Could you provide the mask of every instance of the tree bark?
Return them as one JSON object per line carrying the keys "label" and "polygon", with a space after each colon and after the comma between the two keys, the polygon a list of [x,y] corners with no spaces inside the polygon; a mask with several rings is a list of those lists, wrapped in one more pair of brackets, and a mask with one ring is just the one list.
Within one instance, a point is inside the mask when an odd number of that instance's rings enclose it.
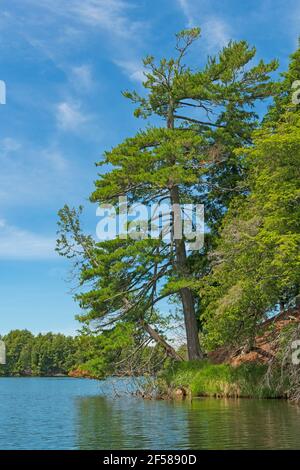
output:
{"label": "tree bark", "polygon": [[[179,290],[182,302],[184,315],[187,343],[188,356],[189,360],[198,360],[203,359],[204,356],[200,346],[196,316],[194,296],[193,296],[192,290],[186,287]],[[170,198],[172,206],[178,208],[178,210],[172,214],[173,221],[173,237],[176,221],[181,231],[181,239],[174,237],[175,252],[176,258],[176,264],[178,272],[184,275],[188,275],[187,257],[185,243],[182,237],[182,220],[180,206],[180,199],[179,188],[170,181]],[[174,129],[174,103],[171,97],[170,99],[167,118],[167,129]]]}
{"label": "tree bark", "polygon": [[[182,361],[183,359],[176,351],[172,346],[168,344],[164,338],[154,329],[147,323],[143,320],[141,319],[140,318],[139,323],[142,327],[149,335],[154,341],[162,346],[166,352],[167,355],[178,361]],[[129,301],[125,298],[124,301],[125,306],[125,310],[127,310],[131,306]]]}
{"label": "tree bark", "polygon": [[[199,339],[195,308],[195,300],[192,291],[187,287],[180,289],[180,294],[182,302],[185,322],[188,356],[189,360],[196,360],[203,359],[203,354],[200,347],[200,343]],[[185,243],[183,239],[175,239],[174,240],[176,260],[176,264],[178,272],[183,275],[189,275],[187,264],[187,259]],[[176,205],[179,209],[175,216],[173,212],[173,229],[176,222],[182,228],[182,219],[180,213],[180,204],[179,191],[177,185],[170,190],[171,205]]]}
{"label": "tree bark", "polygon": [[167,343],[161,335],[148,324],[144,322],[140,322],[145,330],[155,342],[159,344],[165,349],[166,353],[169,357],[171,357],[177,361],[181,361],[183,360],[181,356],[176,352],[174,348]]}

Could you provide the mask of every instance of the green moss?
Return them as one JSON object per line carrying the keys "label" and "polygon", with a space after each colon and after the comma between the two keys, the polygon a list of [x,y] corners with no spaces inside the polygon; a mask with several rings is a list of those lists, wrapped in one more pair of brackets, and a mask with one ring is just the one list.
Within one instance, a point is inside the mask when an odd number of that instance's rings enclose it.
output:
{"label": "green moss", "polygon": [[265,378],[266,370],[266,366],[254,363],[244,364],[237,367],[233,367],[227,364],[213,365],[207,361],[186,361],[169,367],[162,375],[159,382],[165,385],[162,388],[168,389],[171,392],[179,388],[183,388],[189,391],[192,396],[238,397],[265,398],[276,398],[284,395],[283,390],[279,386],[275,376],[272,380],[272,383],[267,384]]}

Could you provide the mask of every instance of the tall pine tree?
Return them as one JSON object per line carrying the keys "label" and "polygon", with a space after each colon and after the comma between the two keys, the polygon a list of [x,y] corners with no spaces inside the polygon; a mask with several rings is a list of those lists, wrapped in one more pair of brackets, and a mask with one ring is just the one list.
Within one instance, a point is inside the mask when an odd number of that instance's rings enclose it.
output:
{"label": "tall pine tree", "polygon": [[[120,196],[127,196],[129,204],[170,202],[173,207],[181,207],[185,203],[204,203],[207,207],[207,223],[212,233],[219,224],[232,193],[239,190],[239,182],[243,176],[243,163],[234,153],[234,148],[251,143],[251,133],[257,125],[257,117],[253,109],[255,102],[270,96],[274,90],[268,74],[277,68],[276,61],[266,64],[261,61],[252,68],[249,63],[255,55],[255,49],[249,47],[246,42],[231,42],[215,57],[209,57],[206,65],[201,69],[192,69],[184,63],[187,50],[200,35],[198,28],[183,31],[176,36],[176,57],[168,60],[164,58],[157,63],[151,55],[144,60],[145,74],[145,94],[141,97],[135,92],[123,93],[136,104],[135,116],[148,119],[156,115],[162,123],[161,127],[150,127],[105,153],[105,159],[98,165],[109,165],[112,169],[98,177],[91,201],[99,204],[108,203],[116,205]],[[170,238],[152,239],[141,235],[137,240],[117,238],[97,243],[81,232],[76,211],[66,207],[60,211],[60,237],[58,241],[58,251],[65,256],[77,257],[81,282],[90,288],[76,296],[85,312],[79,319],[89,325],[94,324],[99,328],[111,328],[122,322],[132,322],[165,347],[167,353],[176,358],[176,353],[165,341],[162,335],[166,321],[157,308],[161,300],[173,296],[181,303],[185,326],[189,359],[200,359],[204,355],[199,343],[195,295],[193,291],[195,283],[192,267],[197,254],[188,251],[186,240],[175,236],[174,220],[182,222],[184,215],[182,210],[171,212]]]}

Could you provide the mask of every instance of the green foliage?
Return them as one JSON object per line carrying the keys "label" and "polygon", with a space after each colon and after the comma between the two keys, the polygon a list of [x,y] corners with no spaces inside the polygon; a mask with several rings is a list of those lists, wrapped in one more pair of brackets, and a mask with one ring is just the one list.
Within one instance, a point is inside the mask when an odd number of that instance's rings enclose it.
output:
{"label": "green foliage", "polygon": [[33,339],[33,335],[27,330],[15,330],[6,335],[1,339],[5,342],[6,348],[6,367],[2,366],[2,370],[9,374],[21,374],[23,371],[30,370],[31,366],[31,355]]}
{"label": "green foliage", "polygon": [[134,325],[128,323],[124,325],[117,324],[113,329],[104,331],[101,335],[85,335],[80,338],[80,342],[82,346],[82,351],[85,351],[79,369],[89,372],[94,377],[102,378],[108,375],[112,375],[118,371],[118,364],[123,364],[123,361],[126,357],[134,348],[136,343],[134,335],[135,331]]}
{"label": "green foliage", "polygon": [[[205,205],[206,233],[204,248],[197,252],[189,252],[185,239],[178,241],[174,235],[174,224],[170,224],[170,238],[149,239],[144,230],[154,221],[149,219],[137,221],[140,228],[138,239],[117,237],[113,240],[98,242],[82,232],[79,218],[82,211],[65,207],[59,211],[58,253],[74,261],[80,288],[75,297],[82,311],[78,318],[84,325],[81,337],[74,339],[52,334],[33,336],[27,331],[12,332],[5,339],[8,346],[8,374],[46,374],[69,370],[75,366],[97,377],[104,377],[109,374],[153,374],[164,364],[167,368],[161,378],[172,387],[187,386],[194,395],[239,396],[277,396],[279,388],[262,385],[264,366],[244,365],[234,369],[227,365],[213,365],[207,362],[184,362],[174,367],[170,357],[178,359],[178,354],[165,341],[171,325],[168,316],[159,311],[160,301],[168,299],[181,305],[177,312],[184,317],[188,344],[180,349],[184,357],[202,357],[197,344],[199,327],[202,342],[208,350],[221,345],[248,344],[249,350],[254,344],[256,335],[265,318],[283,308],[294,305],[300,287],[300,185],[300,107],[292,103],[292,83],[300,78],[300,49],[292,55],[289,68],[278,84],[270,81],[270,75],[277,67],[276,60],[266,64],[261,60],[251,67],[256,51],[244,41],[232,41],[214,57],[209,57],[204,67],[190,67],[185,59],[189,48],[200,36],[200,28],[193,28],[176,34],[175,57],[158,60],[149,55],[144,59],[145,77],[143,94],[127,91],[122,94],[135,104],[134,116],[148,119],[154,117],[158,127],[149,126],[105,153],[102,161],[97,164],[100,169],[90,200],[94,203],[117,205],[119,196],[126,196],[130,205],[167,202],[172,204],[201,203]],[[273,96],[274,100],[261,126],[255,109],[256,102]]]}
{"label": "green foliage", "polygon": [[162,384],[165,383],[169,389],[174,390],[181,388],[191,391],[192,396],[238,397],[265,398],[274,398],[284,395],[284,390],[277,387],[278,376],[274,376],[272,383],[266,385],[264,378],[266,371],[266,366],[252,363],[241,365],[237,367],[233,367],[227,364],[212,364],[207,361],[192,361],[179,363],[162,373],[160,379]]}
{"label": "green foliage", "polygon": [[[175,57],[158,61],[150,55],[144,59],[145,76],[143,97],[135,92],[126,91],[123,95],[136,105],[135,116],[146,118],[154,116],[160,117],[161,127],[150,127],[106,152],[103,160],[97,166],[109,168],[107,172],[99,174],[90,201],[101,204],[106,203],[116,204],[119,196],[127,196],[129,204],[169,202],[173,204],[194,203],[204,203],[206,208],[206,221],[211,231],[209,241],[200,253],[187,253],[186,240],[174,241],[174,224],[170,230],[170,241],[160,239],[154,240],[143,236],[143,229],[138,240],[117,239],[110,241],[95,243],[81,232],[76,211],[65,206],[60,212],[58,251],[62,255],[76,258],[82,290],[76,297],[84,313],[78,318],[89,327],[93,326],[103,330],[111,328],[119,321],[123,324],[135,322],[138,336],[142,327],[151,324],[161,333],[165,333],[166,319],[155,308],[162,299],[174,297],[181,303],[187,331],[187,346],[189,357],[200,357],[194,295],[194,272],[198,269],[197,277],[202,277],[208,271],[209,259],[208,254],[214,243],[213,237],[218,231],[220,222],[233,195],[244,190],[242,183],[245,171],[243,158],[234,152],[237,147],[250,144],[252,132],[259,124],[254,108],[256,101],[270,97],[275,89],[269,75],[278,67],[275,60],[266,65],[262,60],[252,68],[249,64],[257,52],[244,41],[231,42],[214,57],[209,57],[205,66],[190,68],[184,60],[189,47],[200,37],[200,28],[181,31],[176,37]],[[146,226],[152,221],[144,220]],[[206,259],[201,261],[199,254]]]}
{"label": "green foliage", "polygon": [[39,375],[43,376],[59,374],[66,374],[76,365],[76,355],[78,352],[77,338],[70,337],[59,334],[48,333],[35,336],[27,330],[13,330],[2,338],[6,346],[6,356],[7,364],[1,367],[2,374],[9,375]]}
{"label": "green foliage", "polygon": [[[290,56],[290,61],[289,65],[288,70],[281,74],[282,80],[276,84],[276,93],[274,96],[274,101],[269,110],[265,118],[265,122],[271,123],[275,123],[279,121],[281,117],[287,110],[297,112],[299,106],[292,103],[292,96],[295,91],[292,84],[300,79],[300,47]],[[300,40],[298,45],[300,46]]]}
{"label": "green foliage", "polygon": [[146,375],[153,375],[160,369],[165,359],[165,354],[161,347],[150,344],[149,338],[145,336],[144,330],[138,329],[134,323],[126,322],[119,322],[114,327],[97,334],[90,331],[86,331],[77,338],[77,342],[78,350],[76,356],[77,365],[76,370],[83,375],[87,375],[101,379],[111,375],[125,375],[129,376]]}
{"label": "green foliage", "polygon": [[[137,330],[134,324],[130,323],[122,324],[118,323],[114,328],[105,331],[100,335],[84,332],[79,336],[73,337],[50,333],[34,335],[26,330],[14,330],[3,337],[6,347],[7,364],[0,367],[0,375],[15,376],[50,376],[64,374],[74,371],[81,372],[83,376],[90,376],[98,378],[104,378],[109,375],[130,375],[153,374],[160,368],[165,359],[165,355],[161,348],[157,346],[150,345],[148,340],[137,337]],[[139,349],[141,342],[144,347]]]}
{"label": "green foliage", "polygon": [[275,309],[280,302],[288,306],[299,292],[300,278],[300,203],[300,114],[289,112],[283,115],[279,124],[265,125],[255,136],[253,148],[241,150],[247,157],[249,168],[248,182],[250,193],[246,198],[236,199],[232,205],[224,221],[221,237],[214,254],[216,263],[212,273],[205,280],[203,297],[206,307],[203,317],[206,323],[208,345],[214,347],[225,342],[241,341],[254,336],[257,328],[266,314]]}

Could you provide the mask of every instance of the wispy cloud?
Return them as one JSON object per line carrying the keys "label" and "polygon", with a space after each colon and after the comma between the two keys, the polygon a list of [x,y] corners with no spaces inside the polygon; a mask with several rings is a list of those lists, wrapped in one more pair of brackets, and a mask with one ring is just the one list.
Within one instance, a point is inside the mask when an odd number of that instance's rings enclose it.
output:
{"label": "wispy cloud", "polygon": [[206,20],[202,26],[202,32],[203,38],[207,46],[208,52],[214,52],[218,50],[227,45],[230,40],[231,33],[229,25],[223,20],[219,18],[215,17],[211,17]]}
{"label": "wispy cloud", "polygon": [[29,260],[48,259],[56,257],[55,250],[55,240],[52,238],[37,234],[8,224],[5,219],[0,219],[0,259],[23,260]]}
{"label": "wispy cloud", "polygon": [[229,41],[232,34],[231,28],[227,22],[221,17],[215,14],[210,13],[209,3],[205,0],[201,0],[200,2],[193,2],[190,0],[177,0],[178,4],[182,11],[186,19],[186,26],[191,27],[200,26],[202,31],[202,37],[206,48],[209,53],[217,52],[221,48],[225,46]]}
{"label": "wispy cloud", "polygon": [[68,13],[75,14],[79,20],[86,23],[91,26],[100,27],[108,32],[121,37],[126,38],[134,36],[141,28],[142,26],[141,22],[135,21],[130,21],[127,15],[128,10],[130,7],[130,3],[119,0],[85,0],[84,2],[80,0],[75,0],[66,2],[66,8]]}
{"label": "wispy cloud", "polygon": [[77,103],[73,103],[64,101],[57,104],[56,109],[56,117],[57,123],[59,128],[65,131],[76,131],[84,124],[88,121],[88,117],[83,113],[81,109],[81,105]]}
{"label": "wispy cloud", "polygon": [[187,26],[190,27],[190,28],[195,26],[195,20],[194,16],[192,12],[192,8],[190,3],[189,0],[178,0],[178,3],[184,14],[187,20]]}
{"label": "wispy cloud", "polygon": [[[78,38],[80,34],[86,35],[87,33],[100,32],[104,33],[109,38],[111,43],[119,43],[125,41],[135,41],[139,38],[140,40],[149,22],[139,20],[130,14],[136,10],[137,5],[131,2],[119,0],[44,0],[27,0],[34,8],[34,10],[46,13],[46,20],[50,25],[58,21],[62,20],[63,26],[60,30],[59,34],[54,37],[50,38],[52,42],[64,41],[74,43],[74,36]],[[45,47],[50,50],[49,45],[45,42],[39,41],[38,46]],[[38,16],[36,15],[31,17],[31,21],[38,25]]]}
{"label": "wispy cloud", "polygon": [[[125,68],[121,63],[127,60],[134,61],[137,56],[137,52],[149,25],[149,21],[142,21],[133,16],[138,4],[122,0],[59,0],[28,0],[35,10],[45,12],[50,32],[52,26],[60,22],[61,26],[59,35],[54,36],[38,29],[39,36],[32,32],[26,32],[26,39],[33,46],[44,52],[59,67],[66,71],[64,52],[71,49],[81,41],[95,34],[102,34],[105,39],[103,46],[110,49],[112,59],[126,74],[128,70],[130,80],[132,74],[131,70]],[[78,74],[85,84],[90,83],[89,70],[85,67],[72,69],[72,73]],[[31,20],[36,23],[37,16]]]}
{"label": "wispy cloud", "polygon": [[114,60],[114,63],[127,75],[130,80],[134,82],[138,82],[143,83],[141,82],[145,81],[145,76],[143,72],[142,64],[136,61],[124,60]]}

